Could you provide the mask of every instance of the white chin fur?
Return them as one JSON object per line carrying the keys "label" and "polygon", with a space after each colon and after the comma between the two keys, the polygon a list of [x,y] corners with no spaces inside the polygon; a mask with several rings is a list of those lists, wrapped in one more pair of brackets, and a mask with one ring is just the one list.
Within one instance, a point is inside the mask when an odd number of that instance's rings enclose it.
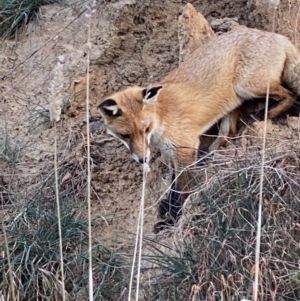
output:
{"label": "white chin fur", "polygon": [[146,173],[150,172],[151,169],[150,168],[148,163],[144,163],[143,166],[143,171]]}
{"label": "white chin fur", "polygon": [[107,133],[112,136],[116,138],[122,142],[129,151],[130,149],[128,144],[126,144],[128,143],[118,137],[114,132],[109,129],[107,129]]}
{"label": "white chin fur", "polygon": [[149,147],[146,152],[146,159],[147,157],[146,163],[148,164],[150,160],[150,157],[151,153]]}
{"label": "white chin fur", "polygon": [[140,163],[139,160],[139,159],[137,155],[133,153],[132,156],[132,157],[136,162]]}
{"label": "white chin fur", "polygon": [[[150,160],[150,152],[149,147],[146,152],[146,160],[145,164],[148,164]],[[139,158],[136,154],[134,154],[133,152],[132,157],[136,162],[140,163]]]}
{"label": "white chin fur", "polygon": [[130,150],[129,146],[126,142],[121,139],[119,139],[125,146],[128,150]]}

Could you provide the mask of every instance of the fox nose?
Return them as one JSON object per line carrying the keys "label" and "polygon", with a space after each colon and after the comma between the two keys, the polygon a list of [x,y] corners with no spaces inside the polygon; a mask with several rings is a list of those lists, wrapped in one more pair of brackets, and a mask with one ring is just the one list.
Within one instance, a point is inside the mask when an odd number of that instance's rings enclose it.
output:
{"label": "fox nose", "polygon": [[148,163],[149,159],[149,156],[144,157],[144,156],[141,157],[137,155],[134,153],[132,153],[132,157],[135,161],[141,163],[139,164]]}
{"label": "fox nose", "polygon": [[147,159],[146,161],[146,158],[139,158],[139,163],[144,164],[142,163],[146,163]]}

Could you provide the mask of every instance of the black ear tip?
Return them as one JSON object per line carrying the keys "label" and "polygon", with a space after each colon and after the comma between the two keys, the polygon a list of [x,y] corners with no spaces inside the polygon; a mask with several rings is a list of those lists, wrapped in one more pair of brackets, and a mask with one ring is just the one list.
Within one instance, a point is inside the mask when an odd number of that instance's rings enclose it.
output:
{"label": "black ear tip", "polygon": [[142,90],[142,96],[144,99],[147,93],[147,90],[149,89],[146,88]]}
{"label": "black ear tip", "polygon": [[154,86],[156,87],[152,87],[148,89],[147,88],[145,92],[143,89],[143,98],[149,99],[155,96],[162,87],[163,86]]}
{"label": "black ear tip", "polygon": [[98,109],[102,115],[108,116],[111,117],[117,117],[122,115],[122,111],[115,100],[113,99],[107,99],[101,103],[98,107]]}
{"label": "black ear tip", "polygon": [[157,87],[153,87],[148,90],[148,91],[155,92],[157,93],[162,87],[163,86],[155,86]]}
{"label": "black ear tip", "polygon": [[117,105],[116,101],[113,99],[107,99],[103,101],[98,107],[98,109],[99,109],[105,106],[106,107],[110,106],[114,106]]}

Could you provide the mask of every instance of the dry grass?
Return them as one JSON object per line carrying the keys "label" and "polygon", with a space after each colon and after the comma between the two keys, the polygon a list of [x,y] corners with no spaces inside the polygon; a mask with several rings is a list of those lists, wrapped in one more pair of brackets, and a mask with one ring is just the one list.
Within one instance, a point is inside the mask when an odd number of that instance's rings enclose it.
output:
{"label": "dry grass", "polygon": [[18,38],[19,32],[22,26],[26,24],[31,21],[37,21],[39,17],[39,8],[43,5],[59,2],[61,3],[64,1],[58,0],[1,0],[0,5],[0,35],[2,39],[8,38],[13,35],[17,40]]}
{"label": "dry grass", "polygon": [[9,134],[7,129],[5,129],[1,132],[0,130],[0,161],[3,161],[8,163],[13,164],[17,161],[20,155],[21,151],[21,145],[18,143],[14,143],[11,138]]}
{"label": "dry grass", "polygon": [[[244,152],[238,151],[217,151],[213,158],[203,163],[197,172],[199,179],[198,191],[188,200],[183,209],[183,215],[177,227],[172,229],[170,234],[162,233],[162,237],[171,235],[173,244],[159,245],[160,239],[154,241],[144,237],[144,243],[148,248],[147,256],[142,257],[140,300],[240,300],[244,298],[251,300],[251,295],[254,276],[257,212],[258,206],[261,155],[259,148],[251,148]],[[54,169],[46,173],[32,192],[20,199],[20,195],[6,187],[1,187],[1,195],[3,222],[6,230],[15,289],[18,300],[29,300],[43,295],[45,300],[61,300],[58,224],[55,203],[55,192]],[[299,176],[300,162],[297,149],[282,152],[267,148],[265,176],[259,285],[258,300],[300,300],[300,276],[298,263],[300,251],[300,180]],[[88,233],[87,222],[79,213],[83,209],[77,206],[85,199],[86,171],[87,159],[78,161],[69,158],[65,160],[58,160],[58,180],[61,205],[61,215],[66,291],[71,300],[81,300],[88,297]],[[111,249],[105,247],[98,241],[93,241],[93,279],[97,284],[94,288],[94,300],[126,300],[130,274],[131,250]],[[2,275],[0,289],[6,295],[9,291],[7,256],[1,256]],[[81,150],[83,159],[85,155],[85,144],[77,146],[77,153]],[[1,244],[2,254],[6,254],[4,240]],[[136,282],[131,293],[135,294]]]}
{"label": "dry grass", "polygon": [[[7,175],[4,181],[0,175],[0,220],[2,228],[0,244],[1,255],[0,300],[61,300],[61,274],[57,209],[55,205],[56,191],[61,204],[61,235],[66,293],[65,298],[71,300],[84,300],[88,299],[89,268],[89,250],[92,255],[93,280],[96,284],[93,291],[94,300],[126,300],[130,274],[131,250],[109,249],[95,239],[89,249],[88,245],[92,238],[88,223],[79,212],[86,210],[81,204],[87,201],[87,170],[93,170],[93,163],[86,151],[89,142],[84,142],[80,132],[69,132],[68,139],[57,137],[68,146],[58,154],[58,167],[54,171],[52,156],[48,162],[43,162],[43,171],[22,183],[24,190],[14,182],[14,174],[21,170],[19,160],[22,147],[18,144],[14,144],[6,133],[0,141],[0,167]],[[243,152],[216,152],[214,157],[203,164],[197,173],[199,177],[198,189],[184,206],[183,215],[178,226],[169,231],[174,243],[168,245],[144,238],[143,242],[149,249],[148,255],[142,257],[142,268],[140,272],[133,271],[133,278],[141,273],[141,300],[232,300],[251,299],[255,265],[256,223],[257,219],[261,157],[260,149],[253,148]],[[283,151],[268,149],[266,153],[265,179],[263,190],[263,212],[258,300],[300,300],[300,282],[299,259],[300,249],[299,164],[298,149]],[[22,18],[28,13],[21,10],[19,17],[14,11],[16,27],[10,27],[8,33],[18,32],[20,25],[37,15],[38,7],[34,7],[32,15]],[[44,119],[49,127],[49,111],[41,109],[30,127],[36,129]],[[0,14],[6,16],[5,22],[11,20],[5,10],[17,1],[4,1]],[[55,188],[55,171],[58,171],[58,189]],[[132,296],[137,289],[134,281]],[[38,51],[54,38],[50,38]],[[24,60],[11,71],[22,65]],[[28,2],[23,1],[21,7]],[[17,162],[18,170],[14,167]]]}
{"label": "dry grass", "polygon": [[[160,247],[152,242],[148,242],[149,246],[153,251],[153,255],[145,258],[155,264],[158,269],[149,269],[149,287],[145,288],[150,300],[240,300],[244,298],[251,300],[255,268],[256,225],[257,219],[259,196],[261,155],[256,148],[248,151],[243,155],[216,153],[214,162],[208,162],[203,165],[199,174],[202,179],[206,176],[206,181],[199,183],[199,189],[189,200],[185,205],[182,218],[174,234],[174,244],[169,246],[169,252],[162,252]],[[265,180],[263,190],[263,209],[262,216],[260,270],[259,281],[258,300],[300,300],[300,275],[299,271],[300,237],[300,178],[299,174],[300,164],[297,150],[286,152],[275,152],[271,149],[266,150]]]}
{"label": "dry grass", "polygon": [[[58,227],[57,208],[55,201],[55,183],[53,169],[37,188],[36,192],[29,197],[24,195],[24,199],[13,199],[20,196],[15,192],[5,189],[7,193],[0,192],[2,223],[2,227],[5,231],[10,259],[8,258],[2,234],[0,248],[1,252],[0,263],[1,268],[0,281],[0,290],[6,300],[62,300],[61,289],[60,241]],[[89,279],[88,224],[80,212],[84,211],[84,207],[79,207],[78,196],[67,183],[62,183],[59,176],[59,197],[61,205],[60,212],[61,236],[66,300],[87,300]],[[94,289],[94,300],[116,300],[127,285],[129,269],[124,251],[117,249],[113,250],[103,246],[100,241],[93,239],[92,251],[93,261],[93,276],[98,285]],[[12,272],[12,281],[9,281],[9,272]],[[13,290],[16,297],[12,299]]]}

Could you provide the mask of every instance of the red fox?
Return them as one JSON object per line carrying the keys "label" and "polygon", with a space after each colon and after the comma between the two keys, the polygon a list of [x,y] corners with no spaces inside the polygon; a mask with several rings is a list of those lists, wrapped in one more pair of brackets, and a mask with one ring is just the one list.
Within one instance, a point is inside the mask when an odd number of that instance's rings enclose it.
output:
{"label": "red fox", "polygon": [[[300,93],[300,55],[297,49],[288,38],[278,34],[242,27],[238,27],[209,41],[204,45],[197,49],[177,68],[172,71],[161,81],[151,85],[147,88],[137,87],[131,87],[116,93],[103,101],[98,108],[103,117],[109,133],[118,138],[126,145],[135,160],[141,163],[149,163],[150,155],[150,145],[156,145],[163,151],[168,153],[173,158],[175,170],[179,172],[181,166],[187,166],[196,162],[199,145],[199,137],[221,118],[220,135],[210,147],[210,151],[216,149],[230,130],[235,131],[236,117],[235,110],[245,102],[260,99],[266,96],[269,81],[269,96],[279,102],[268,113],[268,118],[273,118],[291,107]],[[176,185],[176,190],[183,190],[180,181]]]}

